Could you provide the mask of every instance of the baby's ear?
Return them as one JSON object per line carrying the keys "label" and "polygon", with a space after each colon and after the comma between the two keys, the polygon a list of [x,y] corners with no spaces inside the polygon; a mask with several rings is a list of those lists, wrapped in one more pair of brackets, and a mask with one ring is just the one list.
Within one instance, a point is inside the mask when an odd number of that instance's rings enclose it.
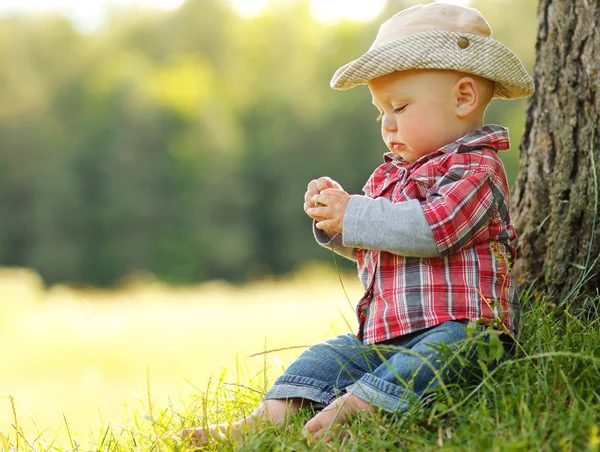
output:
{"label": "baby's ear", "polygon": [[459,79],[453,87],[453,96],[456,100],[456,113],[459,118],[463,118],[469,115],[476,110],[481,100],[481,95],[478,84],[476,82],[472,77],[466,76]]}

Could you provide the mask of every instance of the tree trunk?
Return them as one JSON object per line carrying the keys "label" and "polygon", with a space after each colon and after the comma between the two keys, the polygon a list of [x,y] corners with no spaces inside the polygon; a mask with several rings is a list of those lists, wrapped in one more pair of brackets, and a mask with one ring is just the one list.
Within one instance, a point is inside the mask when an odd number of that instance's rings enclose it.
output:
{"label": "tree trunk", "polygon": [[600,136],[600,0],[540,0],[538,12],[538,28],[534,77],[536,91],[530,100],[521,148],[520,172],[513,191],[513,216],[519,238],[517,244],[519,255],[514,271],[515,277],[525,283],[536,281],[536,285],[551,294],[557,304],[573,298],[582,287],[596,293],[600,280],[600,222],[599,218]]}

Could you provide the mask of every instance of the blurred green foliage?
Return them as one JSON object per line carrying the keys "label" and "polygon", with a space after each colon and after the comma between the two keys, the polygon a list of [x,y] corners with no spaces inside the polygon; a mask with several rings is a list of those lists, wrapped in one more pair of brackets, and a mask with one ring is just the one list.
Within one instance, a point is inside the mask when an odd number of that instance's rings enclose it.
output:
{"label": "blurred green foliage", "polygon": [[[307,1],[276,2],[266,13],[254,19],[239,18],[225,0],[190,0],[171,14],[137,10],[114,16],[101,32],[79,35],[67,20],[57,16],[3,18],[0,26],[0,265],[32,267],[49,283],[110,286],[137,272],[149,272],[170,283],[187,283],[219,278],[237,281],[288,272],[312,260],[331,260],[331,256],[313,244],[309,221],[301,207],[308,180],[326,174],[357,194],[385,150],[366,87],[340,93],[327,86],[333,72],[368,48],[381,21],[411,3],[391,0],[381,18],[369,23],[344,22],[332,27],[313,20]],[[534,56],[536,0],[481,0],[472,2],[487,16],[497,38],[515,51],[531,72]],[[518,170],[518,145],[524,121],[525,101],[493,101],[486,121],[510,126],[514,149],[503,156],[512,182]]]}

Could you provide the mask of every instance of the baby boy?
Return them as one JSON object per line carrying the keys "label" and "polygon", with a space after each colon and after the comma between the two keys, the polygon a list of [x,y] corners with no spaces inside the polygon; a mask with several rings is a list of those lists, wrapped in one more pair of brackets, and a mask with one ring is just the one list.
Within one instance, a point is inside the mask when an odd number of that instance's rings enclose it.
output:
{"label": "baby boy", "polygon": [[[504,168],[496,152],[509,148],[508,131],[499,125],[483,125],[484,111],[493,97],[512,99],[532,94],[533,82],[514,53],[493,38],[487,20],[475,9],[440,3],[409,7],[382,24],[373,45],[362,56],[337,70],[330,84],[334,89],[348,89],[361,84],[367,84],[381,123],[382,138],[389,151],[364,186],[364,195],[350,195],[335,181],[325,176],[309,182],[304,201],[304,210],[314,221],[314,234],[319,243],[356,262],[365,291],[357,304],[358,334],[342,335],[313,346],[301,354],[277,380],[253,414],[233,424],[185,430],[180,434],[201,445],[211,436],[228,432],[235,441],[246,431],[260,428],[265,422],[283,424],[291,413],[308,404],[323,408],[304,427],[303,434],[313,437],[327,437],[332,429],[354,412],[380,410],[396,414],[407,410],[408,404],[424,400],[449,375],[440,371],[445,365],[439,346],[454,347],[467,338],[466,325],[475,321],[479,329],[496,328],[509,338],[518,328],[519,304],[510,271],[515,255],[515,232],[510,218],[509,191]],[[453,369],[455,377],[462,369]]]}

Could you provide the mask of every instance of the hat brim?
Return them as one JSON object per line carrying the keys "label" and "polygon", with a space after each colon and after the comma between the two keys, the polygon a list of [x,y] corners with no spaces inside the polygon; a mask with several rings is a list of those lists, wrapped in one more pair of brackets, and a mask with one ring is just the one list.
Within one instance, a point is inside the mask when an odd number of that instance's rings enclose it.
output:
{"label": "hat brim", "polygon": [[[349,89],[373,79],[393,72],[414,69],[443,69],[459,71],[483,77],[495,82],[494,97],[512,99],[529,96],[534,92],[533,81],[516,55],[504,45],[494,39],[475,34],[446,31],[428,31],[410,35],[369,50],[359,58],[343,66],[336,71],[330,83],[331,88],[342,90]],[[469,40],[465,49],[458,45],[460,37]]]}

